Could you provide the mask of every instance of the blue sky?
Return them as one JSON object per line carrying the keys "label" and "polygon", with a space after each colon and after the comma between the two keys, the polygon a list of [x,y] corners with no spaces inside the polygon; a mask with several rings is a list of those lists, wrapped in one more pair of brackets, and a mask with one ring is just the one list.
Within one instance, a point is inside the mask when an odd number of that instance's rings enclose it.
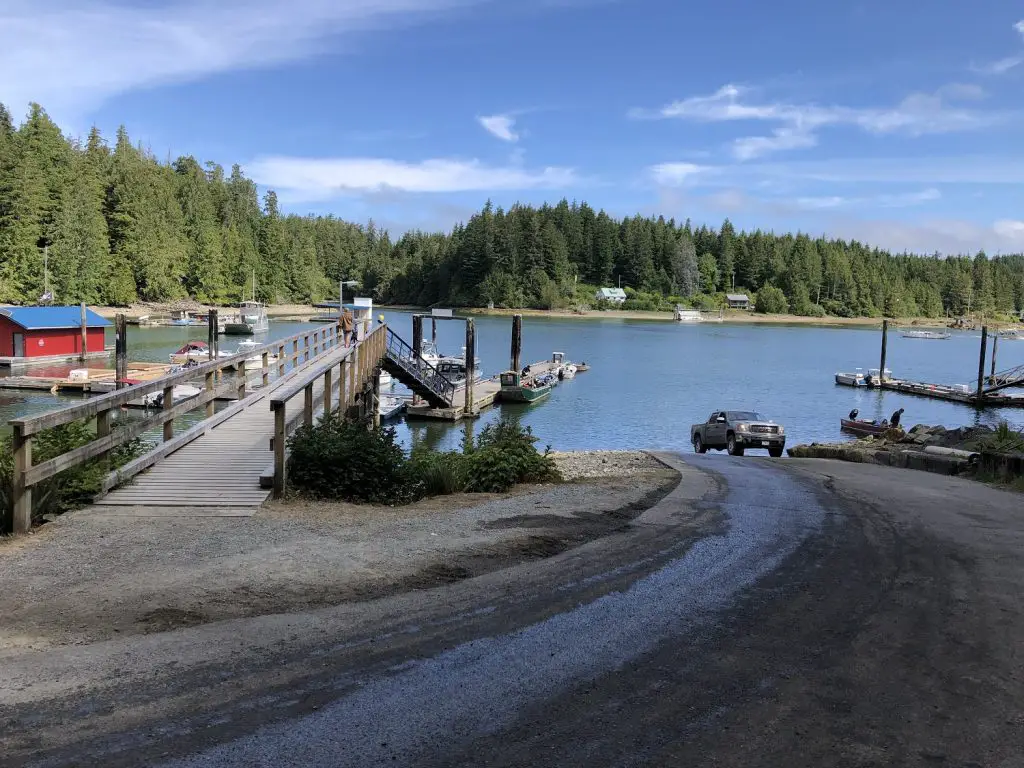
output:
{"label": "blue sky", "polygon": [[717,224],[727,215],[738,227],[825,233],[918,252],[1020,251],[1024,244],[1024,5],[1007,1],[922,3],[899,0],[829,3],[811,0],[689,2],[664,0],[253,0],[124,2],[3,0],[0,11],[0,98],[18,116],[37,100],[74,136],[96,124],[111,138],[120,122],[160,157],[184,154],[241,166],[264,188],[275,188],[288,212],[330,212],[362,222],[371,217],[391,228],[448,228],[490,199],[497,204],[578,198],[616,214],[653,213]]}

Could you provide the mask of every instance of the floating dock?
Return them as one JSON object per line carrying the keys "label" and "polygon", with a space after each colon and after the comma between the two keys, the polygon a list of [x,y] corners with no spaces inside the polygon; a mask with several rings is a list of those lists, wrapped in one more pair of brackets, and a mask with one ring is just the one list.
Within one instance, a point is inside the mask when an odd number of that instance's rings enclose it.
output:
{"label": "floating dock", "polygon": [[[977,393],[964,385],[954,386],[897,379],[887,379],[883,382],[874,384],[870,388],[893,391],[911,395],[959,403],[974,406],[978,405]],[[983,407],[1024,407],[1024,394],[1009,394],[1001,392],[983,393]],[[840,385],[858,388],[858,385],[836,382]]]}

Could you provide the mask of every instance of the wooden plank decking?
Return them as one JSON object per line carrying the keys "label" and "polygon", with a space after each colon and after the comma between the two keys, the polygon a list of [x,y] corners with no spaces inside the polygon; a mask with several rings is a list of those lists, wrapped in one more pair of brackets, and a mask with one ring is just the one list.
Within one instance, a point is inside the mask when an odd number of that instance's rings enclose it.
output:
{"label": "wooden plank decking", "polygon": [[[260,487],[260,476],[273,458],[270,446],[274,428],[274,416],[269,407],[269,397],[278,387],[287,385],[292,379],[288,376],[271,385],[261,397],[236,415],[171,454],[127,484],[111,491],[96,501],[99,508],[120,507],[150,508],[157,507],[234,508],[256,508],[267,500],[271,490]],[[335,355],[339,363],[348,356],[349,350],[333,349],[307,363],[303,368],[325,361],[328,355]],[[313,388],[317,402],[323,399],[322,381]]]}

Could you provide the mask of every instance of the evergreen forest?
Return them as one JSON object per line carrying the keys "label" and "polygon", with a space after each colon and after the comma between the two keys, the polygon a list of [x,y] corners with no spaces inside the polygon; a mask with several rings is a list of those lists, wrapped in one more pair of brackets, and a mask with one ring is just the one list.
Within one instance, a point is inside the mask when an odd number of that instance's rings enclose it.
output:
{"label": "evergreen forest", "polygon": [[495,207],[490,203],[447,233],[409,231],[396,238],[372,224],[350,223],[333,216],[282,215],[273,190],[260,197],[257,187],[236,164],[230,170],[186,156],[164,163],[133,142],[122,127],[111,144],[94,128],[84,141],[67,138],[39,105],[33,104],[20,125],[0,104],[0,303],[36,303],[44,289],[44,252],[49,265],[47,285],[57,302],[123,306],[139,301],[163,302],[190,297],[209,305],[238,302],[256,274],[258,297],[266,301],[304,303],[337,296],[337,280],[359,280],[361,293],[387,304],[556,308],[593,302],[594,286],[624,286],[630,298],[625,308],[660,309],[679,303],[706,308],[720,306],[726,292],[744,292],[756,297],[759,311],[842,316],[929,316],[1010,313],[1024,310],[1024,255],[918,255],[888,252],[857,242],[796,234],[738,230],[726,219],[719,228],[644,216],[616,218],[585,203],[561,201],[554,205]]}

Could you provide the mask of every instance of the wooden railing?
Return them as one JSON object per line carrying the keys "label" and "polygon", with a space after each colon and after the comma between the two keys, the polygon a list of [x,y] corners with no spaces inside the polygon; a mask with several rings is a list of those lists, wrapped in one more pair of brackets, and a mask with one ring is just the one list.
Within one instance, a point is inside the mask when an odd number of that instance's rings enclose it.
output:
{"label": "wooden railing", "polygon": [[[83,403],[38,415],[11,420],[14,456],[13,487],[13,528],[16,533],[28,531],[31,525],[33,486],[61,472],[98,457],[156,427],[163,426],[163,444],[110,474],[100,489],[105,492],[218,425],[263,396],[260,392],[247,396],[246,359],[258,356],[262,357],[261,373],[263,387],[269,386],[271,367],[268,356],[277,353],[277,373],[282,376],[289,364],[296,368],[337,345],[341,337],[337,326],[330,325],[304,331],[260,347],[227,357],[220,357],[157,379],[91,398]],[[34,436],[47,429],[90,418],[96,418],[96,440],[33,466],[32,453]],[[113,415],[129,403],[157,392],[163,392],[163,403],[159,413],[112,430]],[[203,406],[207,409],[203,421],[175,438],[173,420]],[[175,404],[173,394],[175,385],[203,379],[204,387],[199,394]],[[239,401],[215,415],[215,399],[227,393],[235,394]],[[232,367],[236,373],[233,380],[219,383],[223,372]]]}
{"label": "wooden railing", "polygon": [[[338,353],[297,375],[293,381],[275,391],[270,399],[270,407],[274,414],[274,434],[272,440],[273,458],[273,490],[275,499],[284,495],[287,481],[287,455],[286,446],[288,434],[301,422],[307,425],[313,424],[316,401],[316,384],[323,379],[322,398],[324,418],[333,412],[334,371],[338,370],[338,406],[343,412],[360,405],[360,417],[373,419],[375,425],[379,425],[379,411],[377,407],[380,365],[387,348],[387,327],[381,324],[356,346]],[[301,393],[304,397],[302,412],[289,418],[287,414],[287,403]],[[364,397],[368,386],[373,387],[373,398]],[[364,395],[357,400],[357,395]]]}

